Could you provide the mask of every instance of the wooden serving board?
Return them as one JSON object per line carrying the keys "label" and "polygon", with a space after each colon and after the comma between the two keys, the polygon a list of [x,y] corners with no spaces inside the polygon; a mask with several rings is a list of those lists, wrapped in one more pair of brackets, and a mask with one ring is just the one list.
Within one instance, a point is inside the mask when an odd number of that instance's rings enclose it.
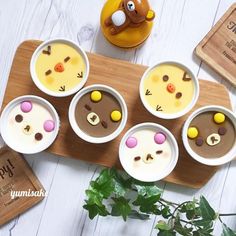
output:
{"label": "wooden serving board", "polygon": [[5,147],[5,148],[0,149],[0,226],[6,223],[42,200],[44,196],[36,197],[15,197],[13,200],[11,197],[11,191],[40,191],[45,192],[43,187],[37,178],[32,171],[28,164],[21,155]]}
{"label": "wooden serving board", "polygon": [[[50,101],[58,111],[61,121],[60,131],[56,141],[47,151],[65,157],[71,157],[109,167],[116,166],[120,167],[118,156],[118,149],[120,140],[125,132],[131,127],[139,123],[146,122],[155,122],[165,126],[172,131],[178,141],[180,152],[178,164],[174,171],[165,179],[166,181],[196,188],[202,187],[212,176],[217,171],[218,167],[210,167],[200,164],[192,159],[186,152],[182,144],[181,135],[181,131],[183,124],[187,117],[185,116],[174,121],[161,120],[153,116],[147,112],[141,103],[139,96],[139,83],[140,79],[147,67],[145,66],[132,64],[127,62],[89,53],[88,54],[90,65],[90,73],[87,85],[98,83],[105,84],[111,86],[120,92],[125,99],[128,107],[128,121],[125,129],[119,137],[110,143],[96,145],[87,143],[77,137],[71,128],[68,119],[68,108],[72,97],[62,98],[56,98],[48,96],[40,91],[32,82],[30,74],[29,67],[31,56],[36,48],[41,43],[38,41],[25,41],[18,48],[14,59],[10,74],[3,105],[3,109],[8,102],[18,96],[32,94],[40,96]],[[201,93],[198,103],[193,110],[205,105],[215,104],[231,108],[228,92],[222,85],[216,83],[200,80],[200,85]]]}
{"label": "wooden serving board", "polygon": [[200,43],[195,49],[195,53],[205,62],[214,69],[222,76],[236,87],[236,2],[229,9]]}

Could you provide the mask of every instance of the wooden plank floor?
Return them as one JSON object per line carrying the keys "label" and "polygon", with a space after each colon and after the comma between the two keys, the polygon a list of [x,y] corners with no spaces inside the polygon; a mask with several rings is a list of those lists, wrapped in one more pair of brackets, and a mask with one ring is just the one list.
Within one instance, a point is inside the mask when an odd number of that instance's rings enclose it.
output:
{"label": "wooden plank floor", "polygon": [[[105,41],[99,29],[99,17],[101,9],[105,0],[91,0],[87,1],[81,0],[9,0],[0,2],[0,105],[1,105],[13,57],[18,44],[27,39],[39,39],[43,40],[54,37],[67,37],[80,43],[85,50],[108,56],[146,65],[151,65],[161,60],[177,60],[189,65],[197,76],[224,84],[229,90],[234,111],[236,111],[236,91],[218,75],[191,53],[198,43],[234,1],[230,0],[150,0],[153,8],[157,14],[155,26],[151,36],[143,47],[135,50],[125,51],[114,47]],[[157,235],[153,228],[158,219],[154,217],[148,221],[142,222],[135,220],[130,220],[126,223],[119,219],[97,217],[94,221],[90,221],[87,214],[82,208],[85,195],[84,191],[88,186],[90,180],[96,178],[101,167],[72,159],[61,159],[48,153],[42,153],[35,155],[29,155],[25,157],[43,184],[49,195],[37,206],[0,228],[0,236],[32,236],[37,235],[41,236],[54,235],[60,236],[75,235],[89,236],[93,235],[98,236],[110,235],[119,236],[123,235],[132,236]],[[233,184],[236,177],[236,163],[233,162],[222,167],[204,187],[199,190],[195,190],[162,182],[158,183],[164,190],[164,197],[173,200],[184,201],[203,194],[207,197],[216,210],[227,213],[236,212],[236,206],[235,202],[236,190]],[[229,226],[236,230],[236,219],[232,217],[223,219]],[[221,225],[216,223],[214,236],[221,235]]]}

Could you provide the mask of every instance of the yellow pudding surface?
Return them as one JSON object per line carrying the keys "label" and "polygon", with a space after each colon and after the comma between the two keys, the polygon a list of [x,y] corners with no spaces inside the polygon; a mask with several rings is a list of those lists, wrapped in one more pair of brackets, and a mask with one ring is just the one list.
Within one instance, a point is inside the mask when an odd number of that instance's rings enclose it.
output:
{"label": "yellow pudding surface", "polygon": [[183,110],[190,104],[194,97],[194,92],[195,88],[193,80],[186,71],[182,68],[178,66],[170,64],[161,64],[150,71],[147,75],[143,82],[143,89],[144,97],[148,105],[153,109],[158,112],[169,114],[177,113]]}
{"label": "yellow pudding surface", "polygon": [[62,92],[71,90],[75,88],[82,80],[85,75],[86,71],[86,67],[85,62],[83,58],[77,50],[71,46],[63,43],[52,43],[45,46],[41,51],[38,56],[36,60],[35,68],[37,76],[40,82],[48,89],[54,92],[62,93]]}

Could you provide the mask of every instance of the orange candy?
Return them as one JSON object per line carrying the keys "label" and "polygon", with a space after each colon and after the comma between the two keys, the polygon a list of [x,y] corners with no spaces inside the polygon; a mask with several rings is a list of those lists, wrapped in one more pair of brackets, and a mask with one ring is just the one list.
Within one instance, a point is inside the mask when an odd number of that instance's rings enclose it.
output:
{"label": "orange candy", "polygon": [[63,72],[64,71],[64,67],[62,63],[57,63],[54,68],[55,71],[58,72]]}
{"label": "orange candy", "polygon": [[174,93],[176,89],[174,84],[170,83],[167,85],[167,91],[171,93]]}

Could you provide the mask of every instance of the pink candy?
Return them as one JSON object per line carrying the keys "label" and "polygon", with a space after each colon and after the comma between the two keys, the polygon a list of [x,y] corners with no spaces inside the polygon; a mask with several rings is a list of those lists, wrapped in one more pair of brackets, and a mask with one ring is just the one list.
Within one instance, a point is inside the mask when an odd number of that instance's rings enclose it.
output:
{"label": "pink candy", "polygon": [[129,148],[135,148],[133,147],[137,146],[137,139],[134,137],[129,137],[126,141],[126,146]]}
{"label": "pink candy", "polygon": [[54,130],[55,126],[55,122],[52,120],[48,120],[44,122],[44,130],[47,132],[52,132]]}
{"label": "pink candy", "polygon": [[27,113],[31,111],[33,106],[32,107],[32,103],[29,101],[23,101],[20,106],[22,112]]}
{"label": "pink candy", "polygon": [[163,133],[159,132],[160,133],[156,133],[154,137],[155,142],[158,144],[162,144],[166,141],[166,137]]}

